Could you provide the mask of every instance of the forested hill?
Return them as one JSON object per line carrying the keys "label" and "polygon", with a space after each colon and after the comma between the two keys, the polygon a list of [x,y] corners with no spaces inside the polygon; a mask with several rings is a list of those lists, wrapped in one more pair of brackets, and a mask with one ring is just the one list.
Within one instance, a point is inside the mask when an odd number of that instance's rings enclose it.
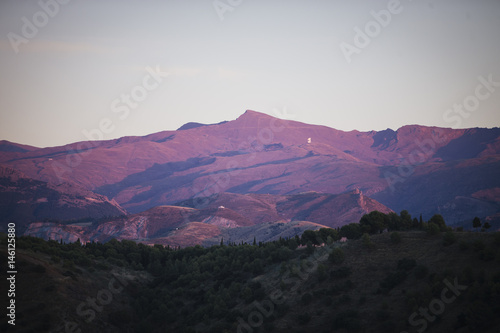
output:
{"label": "forested hill", "polygon": [[[352,224],[339,229],[323,229],[305,232],[302,236],[265,243],[228,244],[222,239],[221,244],[205,248],[198,246],[176,249],[160,246],[148,246],[127,240],[81,244],[77,242],[67,244],[30,237],[17,237],[16,323],[15,330],[4,321],[0,327],[3,332],[229,332],[365,332],[415,332],[420,329],[429,332],[497,332],[500,322],[497,314],[500,309],[500,233],[468,232],[453,231],[437,218],[405,227],[392,225],[389,232],[380,233],[374,218],[368,215],[358,224]],[[1,265],[6,268],[6,235],[1,238]],[[348,233],[352,236],[346,243],[340,239]]]}

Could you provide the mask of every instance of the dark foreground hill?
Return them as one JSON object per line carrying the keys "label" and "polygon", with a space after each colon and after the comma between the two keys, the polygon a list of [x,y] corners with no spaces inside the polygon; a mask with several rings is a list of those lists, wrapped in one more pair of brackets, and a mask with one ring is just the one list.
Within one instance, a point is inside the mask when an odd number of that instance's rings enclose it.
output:
{"label": "dark foreground hill", "polygon": [[[283,239],[270,243],[216,246],[204,248],[198,246],[175,250],[161,246],[151,247],[127,241],[89,244],[82,246],[78,243],[64,245],[54,241],[22,237],[17,239],[16,314],[15,330],[2,319],[2,332],[268,332],[498,332],[500,303],[500,233],[445,232],[447,233],[417,231],[377,234],[346,242],[332,241],[340,236],[332,229],[323,229],[315,233],[308,232],[300,238]],[[0,256],[4,268],[6,263],[6,238],[2,236]],[[312,244],[326,241],[327,245],[316,247]],[[6,282],[5,269],[1,278]],[[310,245],[297,248],[303,242]]]}

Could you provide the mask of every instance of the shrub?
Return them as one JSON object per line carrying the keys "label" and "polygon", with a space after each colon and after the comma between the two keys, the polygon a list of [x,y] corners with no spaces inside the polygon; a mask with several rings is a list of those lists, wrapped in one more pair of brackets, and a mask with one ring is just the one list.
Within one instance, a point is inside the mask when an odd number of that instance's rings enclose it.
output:
{"label": "shrub", "polygon": [[322,264],[319,264],[317,269],[318,275],[318,280],[320,281],[324,281],[328,276],[326,271],[326,267]]}
{"label": "shrub", "polygon": [[310,303],[313,299],[313,297],[310,293],[306,293],[302,295],[301,300],[302,304],[306,305]]}
{"label": "shrub", "polygon": [[496,246],[500,246],[500,232],[495,232],[493,238],[494,238],[493,243]]}
{"label": "shrub", "polygon": [[400,260],[399,260],[397,264],[397,268],[400,270],[404,270],[406,271],[410,270],[414,267],[416,266],[416,260],[414,259],[408,258],[404,258]]}
{"label": "shrub", "polygon": [[382,282],[380,282],[380,286],[387,291],[393,288],[397,285],[401,283],[406,279],[407,275],[406,271],[399,270],[386,276]]}
{"label": "shrub", "polygon": [[380,309],[376,311],[376,316],[378,320],[383,321],[384,321],[390,318],[391,315],[389,311],[388,310]]}
{"label": "shrub", "polygon": [[126,263],[124,260],[118,259],[111,257],[112,258],[108,258],[108,262],[113,265],[120,266],[118,267],[123,267],[127,264]]}
{"label": "shrub", "polygon": [[481,300],[475,300],[475,301],[467,305],[466,311],[465,311],[467,323],[470,328],[474,329],[475,332],[482,331],[482,332],[487,331],[492,325],[495,320],[496,314],[490,306]]}
{"label": "shrub", "polygon": [[459,248],[461,251],[465,251],[465,250],[469,249],[469,243],[463,240],[462,239],[459,243]]}
{"label": "shrub", "polygon": [[60,263],[61,259],[59,256],[54,255],[54,256],[51,257],[51,260],[55,263]]}
{"label": "shrub", "polygon": [[457,241],[456,236],[453,232],[449,231],[447,231],[443,236],[443,245],[446,246],[447,246],[451,245]]}
{"label": "shrub", "polygon": [[44,273],[46,272],[46,268],[43,266],[39,264],[35,265],[32,269],[33,272],[40,273]]}
{"label": "shrub", "polygon": [[360,328],[359,315],[359,313],[355,310],[346,310],[336,314],[333,321],[333,328],[335,329],[339,329],[344,328],[347,330],[356,330]]}
{"label": "shrub", "polygon": [[130,314],[126,311],[124,310],[121,310],[110,313],[108,317],[110,323],[114,325],[122,328],[126,327],[129,322],[130,322],[131,318]]}
{"label": "shrub", "polygon": [[280,282],[280,288],[283,292],[284,291],[287,289],[287,285],[282,279]]}
{"label": "shrub", "polygon": [[57,289],[56,285],[52,284],[51,284],[46,287],[44,289],[45,292],[54,292],[56,289],[57,291]]}
{"label": "shrub", "polygon": [[310,254],[314,253],[315,249],[313,246],[312,242],[308,241],[310,242],[307,242],[306,247],[306,254],[308,255],[312,255]]}
{"label": "shrub", "polygon": [[401,243],[402,239],[400,234],[398,233],[400,232],[392,232],[390,236],[390,239],[393,244],[397,244]]}
{"label": "shrub", "polygon": [[109,270],[110,268],[107,264],[100,262],[99,261],[96,265],[96,269],[103,270]]}
{"label": "shrub", "polygon": [[489,261],[494,259],[495,257],[495,252],[488,248],[487,249],[481,250],[479,253],[480,259],[485,261]]}
{"label": "shrub", "polygon": [[417,265],[414,272],[416,278],[419,279],[423,279],[427,275],[429,270],[428,269],[426,266],[422,265]]}
{"label": "shrub", "polygon": [[[270,322],[265,322],[264,325],[264,332],[271,332],[275,331],[275,328],[274,323]],[[226,330],[225,332],[230,332],[230,330]]]}
{"label": "shrub", "polygon": [[74,262],[70,260],[65,260],[63,264],[63,268],[70,269],[75,269]]}
{"label": "shrub", "polygon": [[339,248],[336,248],[330,253],[329,258],[330,262],[334,263],[335,264],[340,264],[345,260],[345,256],[343,251]]}
{"label": "shrub", "polygon": [[351,299],[349,295],[348,294],[344,294],[339,297],[338,302],[341,305],[345,305],[350,303],[351,301]]}
{"label": "shrub", "polygon": [[481,240],[475,240],[472,244],[473,250],[477,252],[479,252],[485,249],[485,245],[483,241]]}
{"label": "shrub", "polygon": [[362,236],[362,242],[364,247],[369,249],[373,249],[374,247],[374,245],[370,238],[369,234],[368,233],[364,233]]}
{"label": "shrub", "polygon": [[427,230],[427,234],[433,236],[431,235],[435,235],[439,234],[440,230],[439,226],[437,224],[433,223],[428,223]]}
{"label": "shrub", "polygon": [[299,324],[302,325],[306,324],[311,320],[311,316],[310,314],[306,312],[307,313],[299,314],[297,317]]}
{"label": "shrub", "polygon": [[335,278],[339,279],[348,277],[351,273],[351,269],[348,267],[346,265],[335,270],[330,271],[330,277],[335,279]]}
{"label": "shrub", "polygon": [[259,288],[255,290],[254,291],[253,293],[254,299],[261,300],[265,298],[266,294],[264,289],[263,288]]}
{"label": "shrub", "polygon": [[388,319],[383,321],[382,321],[380,325],[379,324],[379,329],[384,332],[391,332],[395,331],[396,325],[392,320]]}

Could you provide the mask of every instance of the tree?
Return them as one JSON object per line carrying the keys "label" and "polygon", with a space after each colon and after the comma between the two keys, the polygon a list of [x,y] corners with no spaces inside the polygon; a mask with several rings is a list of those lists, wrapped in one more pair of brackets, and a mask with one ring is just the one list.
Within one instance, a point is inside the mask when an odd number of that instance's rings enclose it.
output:
{"label": "tree", "polygon": [[362,234],[361,225],[357,223],[350,223],[350,224],[342,226],[339,233],[340,237],[345,237],[349,239],[356,239],[360,238]]}
{"label": "tree", "polygon": [[360,224],[362,228],[362,231],[367,233],[374,234],[378,232],[381,232],[388,227],[389,223],[389,217],[385,214],[381,212],[377,211],[373,211],[368,214],[363,215],[363,216],[360,220]]}
{"label": "tree", "polygon": [[477,217],[474,217],[473,222],[473,228],[475,228],[476,229],[481,227],[481,222],[479,218],[480,217],[475,216]]}
{"label": "tree", "polygon": [[264,270],[262,262],[260,259],[255,259],[251,265],[253,274],[258,275],[262,274]]}
{"label": "tree", "polygon": [[371,240],[369,234],[365,233],[362,235],[362,239],[363,245],[364,247],[370,249],[374,248],[374,245]]}
{"label": "tree", "polygon": [[438,225],[434,223],[430,223],[430,221],[427,225],[427,233],[430,235],[437,235],[440,231],[440,229]]}
{"label": "tree", "polygon": [[491,228],[491,224],[489,222],[485,222],[483,225],[484,229],[487,230],[490,228]]}
{"label": "tree", "polygon": [[298,247],[298,242],[297,244],[296,238],[293,238],[289,240],[288,245],[289,249],[294,250]]}
{"label": "tree", "polygon": [[446,231],[446,225],[443,217],[439,214],[434,214],[429,221],[429,224],[434,224],[438,226],[440,231]]}
{"label": "tree", "polygon": [[315,231],[311,230],[305,230],[302,235],[301,238],[301,244],[303,245],[307,245],[308,242],[310,242],[314,245],[320,245],[321,241],[320,237],[319,236]]}
{"label": "tree", "polygon": [[313,245],[311,241],[308,241],[306,245],[306,254],[308,255],[312,255],[310,254],[314,253],[314,249]]}
{"label": "tree", "polygon": [[387,215],[388,217],[388,226],[389,230],[393,231],[394,230],[400,230],[402,225],[401,217],[395,213],[393,212],[392,212]]}
{"label": "tree", "polygon": [[402,210],[400,213],[401,221],[403,230],[407,230],[411,228],[412,224],[412,218],[408,211],[406,210]]}
{"label": "tree", "polygon": [[324,243],[328,243],[329,236],[332,241],[335,241],[339,239],[339,236],[337,230],[330,228],[320,228],[318,231],[318,233],[320,237]]}
{"label": "tree", "polygon": [[343,262],[345,258],[344,253],[341,248],[336,248],[330,253],[329,258],[329,259],[332,263],[336,264],[339,264]]}

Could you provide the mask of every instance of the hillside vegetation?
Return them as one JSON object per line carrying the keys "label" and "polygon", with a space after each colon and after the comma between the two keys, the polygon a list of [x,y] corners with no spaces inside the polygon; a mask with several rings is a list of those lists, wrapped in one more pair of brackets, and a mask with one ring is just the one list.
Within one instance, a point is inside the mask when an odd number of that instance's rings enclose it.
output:
{"label": "hillside vegetation", "polygon": [[[127,240],[82,244],[76,242],[67,244],[30,237],[21,237],[17,239],[16,332],[327,332],[497,332],[500,322],[496,314],[500,309],[500,233],[468,232],[452,231],[437,214],[427,222],[412,219],[404,210],[400,215],[375,212],[365,215],[360,222],[339,228],[305,232],[300,236],[264,243],[256,239],[250,243],[228,244],[221,240],[220,244],[206,248],[196,246],[183,249],[139,244]],[[5,235],[1,244],[1,263],[4,267],[7,260]],[[1,331],[13,331],[11,326],[2,322]],[[340,241],[340,237],[350,237],[347,242]]]}

